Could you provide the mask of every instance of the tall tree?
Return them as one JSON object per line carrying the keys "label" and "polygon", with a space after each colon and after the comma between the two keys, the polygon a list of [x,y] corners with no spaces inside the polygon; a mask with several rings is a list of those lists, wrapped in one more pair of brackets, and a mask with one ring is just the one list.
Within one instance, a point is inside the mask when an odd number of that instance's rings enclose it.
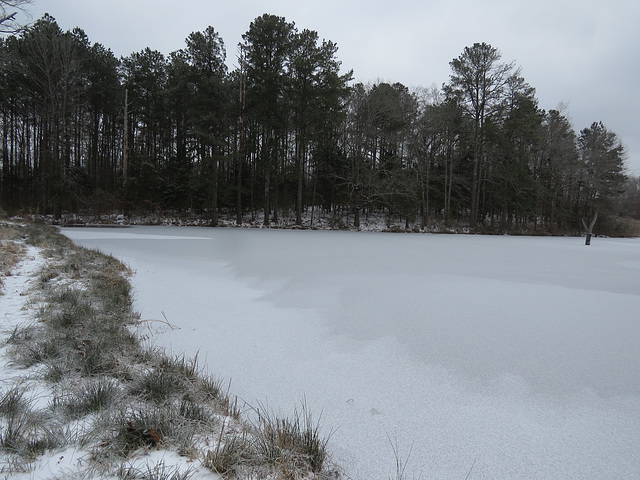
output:
{"label": "tall tree", "polygon": [[620,211],[621,215],[640,220],[640,176],[636,177],[629,177],[625,185],[625,190],[620,199],[618,210]]}
{"label": "tall tree", "polygon": [[408,218],[415,211],[416,181],[414,171],[415,159],[409,146],[417,112],[417,102],[415,96],[401,83],[390,84],[381,82],[374,85],[356,84],[352,90],[348,105],[348,111],[343,148],[349,160],[349,168],[343,181],[346,190],[346,195],[354,211],[354,225],[359,226],[361,210],[365,208],[384,208],[390,216],[400,214]]}
{"label": "tall tree", "polygon": [[538,109],[534,89],[525,82],[523,78],[517,75],[513,75],[508,78],[505,88],[501,122],[494,135],[493,144],[489,149],[492,159],[487,174],[490,185],[487,194],[491,201],[490,210],[492,221],[499,216],[501,229],[505,230],[511,227],[512,221],[518,223],[534,217],[536,194],[534,175],[535,160],[540,147],[539,134],[542,118],[541,113]]}
{"label": "tall tree", "polygon": [[95,44],[86,50],[82,66],[87,82],[84,97],[87,104],[87,117],[86,123],[89,139],[87,172],[93,185],[97,188],[104,190],[113,190],[116,185],[119,166],[118,162],[119,150],[117,143],[119,136],[118,132],[122,114],[122,91],[119,76],[120,62],[111,51],[100,44]]}
{"label": "tall tree", "polygon": [[160,52],[148,48],[134,53],[122,60],[122,73],[124,86],[128,91],[129,108],[128,135],[130,149],[127,188],[127,195],[131,200],[139,202],[146,200],[148,206],[159,205],[161,201],[163,184],[162,169],[170,155],[171,139],[171,124],[167,109],[166,91],[168,79],[168,63],[166,57]]}
{"label": "tall tree", "polygon": [[277,196],[272,200],[272,184],[276,182],[279,168],[284,162],[288,108],[284,96],[287,80],[287,60],[291,52],[295,28],[294,24],[286,21],[284,17],[266,14],[253,20],[248,30],[243,36],[242,48],[245,55],[247,83],[247,106],[258,130],[255,133],[259,151],[260,164],[264,181],[264,225],[270,224],[270,210],[272,201],[277,205]]}
{"label": "tall tree", "polygon": [[195,86],[194,101],[191,112],[193,132],[197,145],[197,154],[203,171],[208,171],[208,205],[211,217],[211,224],[215,226],[218,222],[218,196],[219,184],[218,164],[225,154],[229,112],[227,106],[229,102],[226,77],[227,73],[227,68],[225,64],[226,54],[224,42],[214,28],[210,26],[205,31],[191,33],[186,41],[187,45],[185,52],[192,70],[192,76],[191,80]]}
{"label": "tall tree", "polygon": [[465,112],[473,120],[473,164],[471,184],[470,227],[476,228],[479,218],[479,208],[481,185],[483,179],[485,164],[485,145],[487,141],[487,126],[501,110],[505,88],[510,78],[514,73],[514,63],[500,63],[501,53],[495,48],[485,43],[476,43],[471,47],[466,47],[461,55],[450,62],[452,72],[449,85],[444,88],[448,95],[458,100]]}
{"label": "tall tree", "polygon": [[544,220],[550,229],[569,227],[573,219],[572,208],[572,198],[576,198],[579,186],[578,182],[580,169],[578,163],[578,156],[575,133],[568,119],[558,110],[550,110],[544,117],[541,127],[540,134],[542,144],[539,153],[539,157],[535,170],[537,189],[537,216]]}
{"label": "tall tree", "polygon": [[160,171],[163,178],[163,191],[162,200],[164,208],[175,208],[183,211],[193,206],[194,198],[193,169],[194,151],[192,127],[195,104],[195,85],[193,81],[191,69],[184,51],[171,52],[167,66],[167,83],[165,92],[167,104],[167,110],[171,123],[172,146],[166,163]]}
{"label": "tall tree", "polygon": [[624,172],[625,151],[616,134],[610,131],[600,122],[594,122],[591,126],[580,131],[578,139],[578,148],[583,168],[583,184],[585,204],[584,209],[594,210],[600,207],[608,207],[611,200],[624,191],[624,184],[627,178]]}
{"label": "tall tree", "polygon": [[[330,116],[339,118],[351,73],[340,76],[340,63],[336,58],[337,47],[334,43],[325,41],[319,44],[317,32],[305,29],[301,32],[295,32],[292,41],[292,47],[287,64],[289,75],[288,97],[291,105],[293,129],[295,134],[295,169],[297,173],[296,204],[296,225],[302,225],[303,193],[309,154],[313,144],[324,143]],[[321,149],[326,152],[326,145]]]}
{"label": "tall tree", "polygon": [[81,62],[82,51],[86,48],[86,40],[83,32],[77,29],[73,32],[62,32],[53,17],[46,15],[24,33],[19,42],[20,67],[24,80],[24,86],[33,102],[40,122],[37,135],[38,148],[34,167],[37,173],[40,209],[59,215],[62,209],[73,207],[69,203],[78,192],[77,177],[72,175],[72,167],[78,165],[71,160],[78,157],[73,140],[74,118],[81,101],[84,81]]}
{"label": "tall tree", "polygon": [[459,214],[459,203],[467,197],[464,187],[466,182],[464,176],[459,170],[460,165],[464,154],[463,143],[465,128],[461,110],[456,102],[450,101],[441,102],[438,98],[423,104],[417,122],[415,130],[415,136],[412,144],[417,160],[416,170],[419,178],[421,221],[423,229],[428,224],[431,212],[442,212],[446,226],[450,223],[454,213]]}
{"label": "tall tree", "polygon": [[387,209],[389,221],[393,213],[405,216],[407,224],[417,202],[416,180],[413,171],[415,167],[415,159],[410,154],[409,145],[417,113],[417,100],[405,86],[399,83],[391,85],[383,82],[375,85],[370,89],[368,101],[373,123],[372,157],[377,183],[374,198],[379,205]]}

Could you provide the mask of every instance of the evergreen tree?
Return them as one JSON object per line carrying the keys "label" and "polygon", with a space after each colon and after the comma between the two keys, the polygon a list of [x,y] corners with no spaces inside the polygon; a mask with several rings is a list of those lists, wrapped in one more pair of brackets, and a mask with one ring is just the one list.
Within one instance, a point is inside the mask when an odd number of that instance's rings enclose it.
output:
{"label": "evergreen tree", "polygon": [[513,63],[500,63],[501,53],[495,48],[485,43],[476,43],[471,47],[466,47],[461,55],[450,62],[452,73],[449,85],[445,86],[445,90],[450,99],[456,99],[473,123],[473,163],[471,185],[470,220],[470,227],[475,228],[479,220],[479,212],[482,187],[486,181],[486,171],[487,163],[485,146],[488,140],[488,127],[501,112],[504,99],[504,92],[510,78],[513,74]]}
{"label": "evergreen tree", "polygon": [[244,35],[242,48],[245,55],[247,83],[247,107],[253,121],[254,131],[254,143],[258,149],[259,171],[262,175],[264,190],[263,208],[265,225],[269,225],[271,208],[274,204],[274,215],[277,215],[279,175],[284,171],[288,107],[284,97],[287,80],[287,60],[291,53],[295,31],[295,25],[286,21],[284,17],[266,14],[252,21],[248,31]]}
{"label": "evergreen tree", "polygon": [[[500,51],[482,42],[466,48],[451,64],[451,80],[442,90],[412,91],[398,83],[348,86],[352,73],[341,74],[336,45],[310,30],[299,30],[284,18],[266,14],[253,20],[241,43],[239,68],[228,74],[224,42],[212,27],[188,36],[185,47],[166,56],[149,48],[119,60],[103,45],[91,43],[83,30],[62,31],[53,18],[47,15],[20,33],[0,39],[0,200],[6,210],[26,209],[59,215],[67,211],[103,211],[206,210],[215,226],[220,209],[235,208],[237,222],[242,222],[243,203],[264,211],[264,224],[276,221],[279,212],[294,209],[297,225],[306,206],[321,207],[327,212],[349,208],[358,227],[362,212],[386,212],[389,225],[400,217],[409,229],[419,212],[423,228],[434,220],[510,230],[521,227],[568,231],[599,210],[601,222],[618,211],[633,212],[630,182],[623,202],[625,153],[616,135],[598,122],[576,135],[567,119],[558,110],[540,111],[534,90],[509,63],[500,63]],[[5,8],[16,2],[0,2]]]}
{"label": "evergreen tree", "polygon": [[199,169],[204,180],[206,203],[210,213],[212,226],[218,224],[219,164],[228,152],[227,142],[229,125],[229,95],[227,81],[227,69],[225,63],[226,54],[224,42],[214,28],[210,26],[203,32],[194,32],[187,39],[185,53],[191,69],[190,81],[195,88],[190,110],[190,121],[196,146]]}
{"label": "evergreen tree", "polygon": [[537,189],[537,216],[547,223],[549,229],[568,228],[573,222],[574,216],[572,210],[579,188],[578,178],[580,170],[578,164],[578,155],[575,133],[568,119],[557,110],[550,110],[543,118],[540,135],[542,144],[539,153],[539,157],[535,170]]}
{"label": "evergreen tree", "polygon": [[[490,161],[487,168],[488,185],[486,189],[487,202],[486,209],[493,220],[500,216],[500,229],[506,230],[519,223],[535,217],[536,188],[534,175],[535,161],[540,147],[539,134],[542,116],[538,109],[534,90],[519,75],[512,75],[505,85],[502,109],[499,116],[493,120],[492,144],[487,148]],[[499,120],[499,125],[495,124]]]}
{"label": "evergreen tree", "polygon": [[[303,195],[308,162],[310,158],[310,151],[313,147],[317,153],[322,151],[325,156],[331,149],[325,142],[330,141],[332,117],[336,119],[340,118],[344,97],[347,92],[347,83],[351,77],[351,73],[340,76],[340,64],[335,57],[337,46],[331,42],[318,43],[318,33],[306,29],[299,33],[295,33],[293,39],[293,47],[287,63],[289,78],[288,96],[291,107],[292,125],[295,135],[295,168],[297,176],[296,211],[296,225],[302,225]],[[316,169],[321,166],[316,163]]]}
{"label": "evergreen tree", "polygon": [[578,149],[583,170],[582,184],[584,204],[583,209],[594,210],[600,207],[609,207],[611,199],[624,192],[624,185],[627,178],[624,172],[624,164],[625,152],[615,133],[611,132],[600,122],[594,122],[591,126],[580,131],[578,139]]}
{"label": "evergreen tree", "polygon": [[171,119],[168,114],[167,101],[168,63],[166,57],[160,52],[147,48],[139,52],[133,53],[122,60],[122,75],[129,103],[128,114],[128,130],[129,160],[126,194],[128,199],[139,205],[145,203],[147,210],[159,207],[162,200],[163,182],[162,171],[170,156],[172,142]]}

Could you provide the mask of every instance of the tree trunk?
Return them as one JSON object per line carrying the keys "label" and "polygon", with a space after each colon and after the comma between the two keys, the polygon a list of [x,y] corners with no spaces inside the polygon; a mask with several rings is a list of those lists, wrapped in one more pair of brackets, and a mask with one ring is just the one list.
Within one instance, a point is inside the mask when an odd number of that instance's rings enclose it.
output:
{"label": "tree trunk", "polygon": [[212,164],[212,182],[211,189],[212,187],[211,210],[211,226],[214,227],[218,225],[217,195],[218,193],[218,161],[214,152],[212,152],[211,160]]}
{"label": "tree trunk", "polygon": [[245,150],[245,133],[244,129],[245,99],[246,77],[244,58],[244,52],[241,47],[240,66],[240,73],[241,77],[240,82],[240,104],[241,108],[240,119],[240,141],[238,157],[237,186],[236,211],[236,225],[242,225],[242,172]]}
{"label": "tree trunk", "polygon": [[481,153],[480,142],[480,129],[479,120],[477,120],[474,129],[474,154],[472,178],[471,191],[471,207],[469,224],[471,228],[476,228],[478,221],[479,196],[480,168],[480,157]]}
{"label": "tree trunk", "polygon": [[[237,187],[236,210],[236,224],[241,226],[242,222],[242,175],[243,159],[244,151],[242,145],[238,156]],[[243,131],[241,134],[241,146],[243,142],[242,138],[243,136]]]}
{"label": "tree trunk", "polygon": [[298,164],[298,175],[297,190],[296,213],[296,225],[301,226],[302,224],[302,211],[303,189],[304,166],[303,153],[299,153]]}
{"label": "tree trunk", "polygon": [[128,155],[129,151],[128,138],[128,105],[129,107],[128,98],[128,89],[125,89],[124,115],[123,136],[123,187],[127,187],[128,169]]}
{"label": "tree trunk", "polygon": [[263,224],[268,227],[270,223],[270,217],[269,219],[270,211],[270,172],[267,171],[265,180],[264,199],[264,213]]}
{"label": "tree trunk", "polygon": [[582,223],[586,231],[585,244],[587,246],[591,244],[592,231],[595,224],[597,220],[598,214],[598,212],[596,211],[592,220],[589,226],[587,228],[586,222],[582,218]]}

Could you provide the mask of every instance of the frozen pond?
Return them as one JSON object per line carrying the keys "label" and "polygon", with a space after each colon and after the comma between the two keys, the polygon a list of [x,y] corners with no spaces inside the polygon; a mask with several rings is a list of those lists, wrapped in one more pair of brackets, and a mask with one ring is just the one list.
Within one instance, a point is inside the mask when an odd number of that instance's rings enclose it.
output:
{"label": "frozen pond", "polygon": [[581,238],[504,237],[164,227],[139,227],[123,229],[62,229],[63,233],[82,245],[113,254],[134,268],[135,301],[143,319],[164,319],[180,328],[159,333],[154,341],[177,353],[198,354],[213,374],[232,379],[232,393],[253,405],[260,402],[287,416],[304,398],[327,432],[334,430],[329,446],[335,460],[352,480],[386,479],[395,475],[395,460],[390,441],[397,443],[403,459],[411,452],[406,472],[408,477],[464,479],[475,479],[640,478],[640,240],[594,238],[589,248]]}

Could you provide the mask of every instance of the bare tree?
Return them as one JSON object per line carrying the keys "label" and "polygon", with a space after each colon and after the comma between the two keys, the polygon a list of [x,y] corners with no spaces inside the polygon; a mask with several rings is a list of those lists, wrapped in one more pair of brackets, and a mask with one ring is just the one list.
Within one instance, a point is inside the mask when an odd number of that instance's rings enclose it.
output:
{"label": "bare tree", "polygon": [[597,220],[598,216],[598,212],[596,211],[593,218],[591,222],[587,227],[587,225],[584,219],[582,219],[582,223],[586,231],[585,241],[585,245],[590,245],[592,234],[593,228]]}
{"label": "bare tree", "polygon": [[24,11],[26,5],[31,3],[31,0],[0,0],[0,35],[5,34],[15,34],[22,30],[25,27],[18,21],[17,16],[19,11]]}

